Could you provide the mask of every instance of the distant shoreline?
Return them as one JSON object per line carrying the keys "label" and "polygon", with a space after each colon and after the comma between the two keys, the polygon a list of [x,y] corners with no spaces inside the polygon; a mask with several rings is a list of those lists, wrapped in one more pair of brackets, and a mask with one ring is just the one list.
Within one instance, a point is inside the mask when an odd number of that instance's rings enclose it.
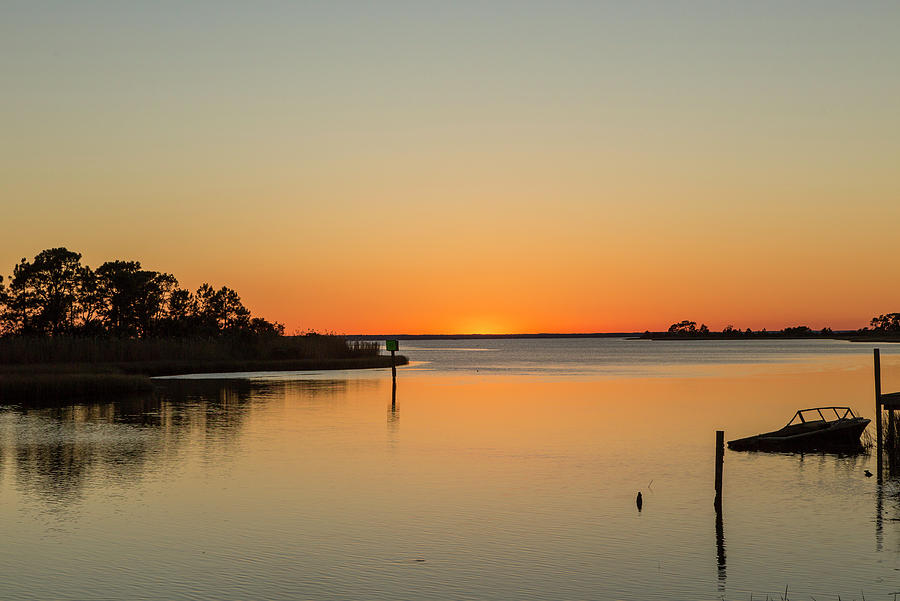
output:
{"label": "distant shoreline", "polygon": [[780,332],[771,332],[765,333],[755,332],[751,334],[726,335],[716,332],[711,332],[707,334],[673,334],[665,332],[642,333],[638,338],[644,340],[667,341],[707,341],[711,340],[716,341],[724,340],[733,341],[774,340],[840,340],[850,342],[876,342],[895,343],[900,342],[900,336],[861,336],[854,332],[835,332],[828,334],[814,334],[810,335],[796,334],[787,334]]}
{"label": "distant shoreline", "polygon": [[535,333],[513,334],[411,334],[345,335],[346,339],[352,341],[378,341],[390,339],[403,340],[459,340],[482,339],[526,339],[581,338],[624,338],[641,336],[643,332],[622,332],[620,333]]}
{"label": "distant shoreline", "polygon": [[682,341],[727,340],[737,341],[748,340],[783,340],[828,339],[852,342],[900,342],[900,336],[881,335],[877,336],[860,336],[854,329],[845,331],[835,331],[828,334],[786,334],[781,331],[744,333],[729,335],[718,332],[687,334],[674,334],[666,332],[627,332],[605,333],[535,333],[513,334],[409,334],[349,335],[343,336],[349,341],[416,340],[483,340],[506,339],[576,339],[625,338],[635,340],[655,340],[659,341],[674,340]]}

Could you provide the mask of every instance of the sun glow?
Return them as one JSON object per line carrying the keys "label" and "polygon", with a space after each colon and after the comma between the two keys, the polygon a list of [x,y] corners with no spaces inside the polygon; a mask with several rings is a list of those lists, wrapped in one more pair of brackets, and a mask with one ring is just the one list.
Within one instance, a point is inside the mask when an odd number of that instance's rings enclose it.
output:
{"label": "sun glow", "polygon": [[503,334],[518,333],[515,329],[510,327],[509,321],[495,316],[489,317],[478,317],[466,319],[459,322],[459,326],[453,333],[466,334]]}

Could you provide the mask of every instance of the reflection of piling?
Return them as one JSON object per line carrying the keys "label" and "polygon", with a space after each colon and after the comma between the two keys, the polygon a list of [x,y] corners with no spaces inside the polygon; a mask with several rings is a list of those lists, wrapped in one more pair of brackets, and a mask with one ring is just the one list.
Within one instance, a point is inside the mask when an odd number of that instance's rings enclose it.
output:
{"label": "reflection of piling", "polygon": [[876,473],[879,483],[882,479],[882,458],[883,446],[882,423],[881,384],[880,350],[875,347],[874,355],[875,400],[876,438]]}
{"label": "reflection of piling", "polygon": [[724,460],[724,431],[716,431],[716,455],[715,478],[715,489],[716,493],[714,503],[717,511],[721,511],[722,497],[723,464]]}
{"label": "reflection of piling", "polygon": [[875,527],[875,533],[876,551],[880,553],[883,549],[883,488],[880,482],[878,482],[876,490],[876,504]]}
{"label": "reflection of piling", "polygon": [[[715,524],[716,530],[717,573],[721,588],[724,584],[726,579],[726,558],[724,532],[723,516],[720,504],[716,504],[716,520]],[[720,587],[720,593],[723,592]]]}

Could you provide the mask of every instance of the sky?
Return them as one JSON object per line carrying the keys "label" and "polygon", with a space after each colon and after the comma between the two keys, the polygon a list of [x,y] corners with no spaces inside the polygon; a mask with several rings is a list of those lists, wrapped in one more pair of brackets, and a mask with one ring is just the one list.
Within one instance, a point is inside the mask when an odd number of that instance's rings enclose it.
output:
{"label": "sky", "polygon": [[288,332],[312,329],[342,333],[476,333],[654,331],[686,318],[713,328],[863,327],[873,315],[900,310],[900,180],[895,173],[900,162],[900,3],[891,1],[603,2],[396,2],[172,2],[0,0],[0,273],[8,276],[17,260],[60,245],[82,253],[88,266],[115,259],[140,260],[146,268],[173,273],[189,289],[204,282],[235,288],[253,313],[286,324]]}

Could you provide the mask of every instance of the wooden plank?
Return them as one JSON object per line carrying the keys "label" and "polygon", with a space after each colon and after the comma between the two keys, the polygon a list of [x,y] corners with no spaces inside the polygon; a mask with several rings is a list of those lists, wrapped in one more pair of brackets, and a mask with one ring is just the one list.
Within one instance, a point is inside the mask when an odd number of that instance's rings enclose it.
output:
{"label": "wooden plank", "polygon": [[900,408],[900,392],[895,392],[893,393],[885,393],[880,395],[881,402],[884,408]]}

